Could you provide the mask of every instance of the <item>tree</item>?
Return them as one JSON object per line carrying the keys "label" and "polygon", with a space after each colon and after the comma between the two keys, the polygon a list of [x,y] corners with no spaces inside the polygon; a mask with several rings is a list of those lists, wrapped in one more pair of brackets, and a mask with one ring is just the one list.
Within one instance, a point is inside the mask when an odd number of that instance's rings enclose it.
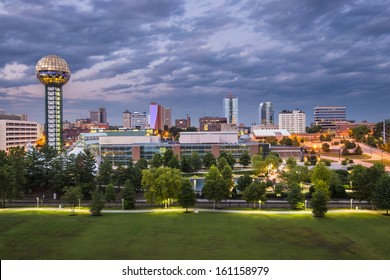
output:
{"label": "tree", "polygon": [[284,137],[282,138],[284,139],[280,140],[280,144],[286,146],[293,146],[293,142],[294,143],[292,139],[288,137]]}
{"label": "tree", "polygon": [[178,139],[181,131],[183,131],[182,129],[175,126],[173,126],[169,128],[169,132],[171,136],[172,137],[176,139]]}
{"label": "tree", "polygon": [[286,165],[290,170],[296,166],[297,166],[297,162],[295,158],[291,157],[289,157],[286,161]]}
{"label": "tree", "polygon": [[180,168],[182,172],[191,172],[192,170],[191,162],[189,158],[187,156],[183,155],[181,158],[180,163]]}
{"label": "tree", "polygon": [[321,149],[322,151],[328,153],[326,152],[330,152],[330,145],[327,143],[323,143],[321,147]]}
{"label": "tree", "polygon": [[247,186],[248,187],[252,182],[252,179],[250,175],[246,173],[238,178],[237,183],[237,189],[241,192],[243,192]]}
{"label": "tree", "polygon": [[378,185],[373,194],[373,201],[375,205],[377,208],[386,210],[386,215],[389,215],[390,203],[390,177],[388,176],[383,176],[379,182]]}
{"label": "tree", "polygon": [[324,217],[328,210],[328,208],[327,204],[330,198],[329,185],[325,182],[321,180],[317,180],[315,185],[314,188],[315,191],[312,195],[311,204],[313,215],[316,217]]}
{"label": "tree", "polygon": [[229,165],[226,165],[221,171],[221,176],[222,176],[229,191],[233,189],[234,185],[232,169]]}
{"label": "tree", "polygon": [[109,184],[105,187],[105,198],[107,202],[115,202],[115,189],[113,184],[111,183]]}
{"label": "tree", "polygon": [[384,165],[380,163],[374,163],[372,167],[366,168],[360,165],[355,165],[352,170],[350,177],[352,184],[352,188],[354,193],[354,197],[360,201],[365,200],[369,202],[373,202],[373,195],[376,189],[377,188],[382,177],[386,175],[386,173]]}
{"label": "tree", "polygon": [[366,139],[366,137],[371,131],[371,130],[368,126],[364,125],[361,125],[354,128],[353,127],[350,133],[350,136],[354,138],[355,141],[361,142]]}
{"label": "tree", "polygon": [[156,169],[146,170],[143,171],[142,185],[145,190],[145,197],[148,202],[156,203],[160,203],[164,204],[165,208],[168,208],[171,200],[177,199],[178,193],[182,182],[182,178],[180,170],[172,168],[166,167],[161,167]]}
{"label": "tree", "polygon": [[111,161],[106,158],[104,158],[99,167],[98,175],[97,176],[97,180],[100,186],[101,185],[107,185],[111,183],[111,180],[114,172],[113,171],[113,167]]}
{"label": "tree", "polygon": [[266,166],[268,169],[268,171],[270,171],[274,170],[278,168],[282,162],[278,154],[274,153],[270,153],[265,159]]}
{"label": "tree", "polygon": [[220,209],[220,203],[223,199],[227,199],[229,195],[229,188],[217,167],[213,164],[206,175],[204,185],[202,192],[205,196],[207,199],[212,200],[217,204]]}
{"label": "tree", "polygon": [[106,201],[105,196],[98,186],[97,186],[93,192],[92,190],[91,197],[90,212],[92,216],[101,216],[102,214],[101,212],[102,210],[105,206]]}
{"label": "tree", "polygon": [[93,155],[88,148],[83,153],[79,153],[75,158],[75,168],[74,172],[75,176],[75,181],[76,185],[84,183],[87,183],[94,182],[95,178],[96,172],[95,168],[96,162]]}
{"label": "tree", "polygon": [[281,177],[284,182],[289,186],[293,186],[294,184],[299,185],[303,182],[308,182],[310,179],[309,170],[307,166],[296,166],[286,172],[282,173]]}
{"label": "tree", "polygon": [[25,176],[25,169],[26,165],[24,148],[20,147],[14,147],[9,150],[8,156],[4,151],[0,151],[0,198],[2,202],[2,207],[4,207],[7,201],[16,199],[21,198],[23,193],[26,181]]}
{"label": "tree", "polygon": [[261,155],[256,155],[252,156],[251,160],[254,173],[255,174],[258,176],[260,176],[260,174],[264,174],[266,171],[267,164]]}
{"label": "tree", "polygon": [[244,151],[241,155],[239,160],[240,164],[244,166],[248,166],[251,162],[251,157],[247,151]]}
{"label": "tree", "polygon": [[123,201],[124,209],[134,209],[135,207],[136,198],[135,189],[133,185],[130,180],[126,180],[126,181],[123,186],[122,191],[122,197]]}
{"label": "tree", "polygon": [[71,211],[71,215],[74,215],[76,205],[78,204],[81,199],[82,199],[83,195],[79,186],[69,186],[64,188],[64,194],[62,198],[62,199],[70,205]]}
{"label": "tree", "polygon": [[187,179],[183,179],[182,181],[180,190],[178,196],[178,203],[184,208],[186,208],[186,212],[190,212],[188,210],[188,207],[194,206],[196,202],[196,197],[195,192],[189,180]]}
{"label": "tree", "polygon": [[357,145],[356,149],[355,147],[355,152],[354,150],[355,155],[362,155],[363,154],[362,147],[361,149],[360,145]]}
{"label": "tree", "polygon": [[224,167],[229,165],[225,157],[220,157],[218,160],[218,161],[217,165],[219,170],[222,171]]}
{"label": "tree", "polygon": [[219,159],[224,158],[225,158],[230,167],[233,169],[234,165],[236,162],[235,158],[234,157],[231,153],[221,152],[219,158]]}
{"label": "tree", "polygon": [[320,162],[312,169],[311,180],[311,181],[315,186],[320,179],[329,185],[330,183],[332,174],[330,169],[326,167],[324,163]]}
{"label": "tree", "polygon": [[163,165],[166,167],[168,167],[170,162],[174,155],[173,151],[171,150],[173,149],[166,149],[166,150],[163,156]]}
{"label": "tree", "polygon": [[142,187],[142,174],[143,170],[147,170],[148,168],[147,160],[142,158],[141,159],[137,161],[137,162],[134,166],[133,170],[133,174],[130,178],[131,183],[135,190],[135,191],[139,192],[143,190]]}
{"label": "tree", "polygon": [[260,202],[265,202],[266,198],[266,184],[263,182],[258,181],[254,181],[244,190],[243,194],[243,198],[249,203],[253,203],[253,207],[255,210],[256,206],[256,202],[262,201]]}
{"label": "tree", "polygon": [[177,155],[173,155],[169,161],[166,167],[168,167],[176,169],[180,169],[180,163],[178,159]]}
{"label": "tree", "polygon": [[155,153],[150,161],[150,164],[151,168],[157,168],[163,165],[163,158],[160,153]]}
{"label": "tree", "polygon": [[202,168],[203,162],[198,152],[193,152],[191,157],[190,160],[191,165],[194,172],[196,172],[200,170]]}
{"label": "tree", "polygon": [[212,153],[208,152],[204,155],[203,160],[203,165],[207,168],[205,169],[209,169],[211,166],[216,164],[216,160]]}
{"label": "tree", "polygon": [[296,184],[295,184],[290,187],[290,191],[287,197],[287,200],[290,205],[292,209],[297,210],[301,210],[305,209],[305,205],[304,203],[305,197],[303,193],[302,192],[302,188]]}

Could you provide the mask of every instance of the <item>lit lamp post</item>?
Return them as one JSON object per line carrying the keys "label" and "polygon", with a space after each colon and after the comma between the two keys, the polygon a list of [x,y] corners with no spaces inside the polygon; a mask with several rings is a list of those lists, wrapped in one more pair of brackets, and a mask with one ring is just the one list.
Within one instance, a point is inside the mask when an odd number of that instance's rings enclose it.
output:
{"label": "lit lamp post", "polygon": [[122,197],[122,210],[124,210],[124,199]]}
{"label": "lit lamp post", "polygon": [[37,203],[37,208],[39,208],[39,197],[36,197]]}

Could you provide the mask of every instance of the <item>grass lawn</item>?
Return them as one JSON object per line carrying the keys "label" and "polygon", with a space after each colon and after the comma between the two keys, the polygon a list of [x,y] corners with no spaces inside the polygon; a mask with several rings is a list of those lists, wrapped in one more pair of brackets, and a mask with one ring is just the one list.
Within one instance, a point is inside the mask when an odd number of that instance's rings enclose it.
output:
{"label": "grass lawn", "polygon": [[7,259],[164,259],[310,259],[390,259],[390,218],[377,213],[328,213],[326,218],[320,219],[305,214],[281,215],[269,215],[217,213],[185,214],[181,212],[122,214],[109,213],[99,217],[92,217],[87,214],[80,213],[70,217],[68,212],[50,211],[27,211],[1,210],[0,215],[0,259]]}
{"label": "grass lawn", "polygon": [[[344,159],[348,158],[349,159],[370,159],[371,157],[370,155],[364,154],[360,155],[356,155],[350,154],[352,155],[340,155],[340,158]],[[339,153],[329,152],[331,153],[321,153],[321,155],[332,157],[338,158],[339,157]]]}
{"label": "grass lawn", "polygon": [[364,162],[378,163],[382,163],[386,166],[390,166],[390,160],[383,159],[385,160],[367,160]]}

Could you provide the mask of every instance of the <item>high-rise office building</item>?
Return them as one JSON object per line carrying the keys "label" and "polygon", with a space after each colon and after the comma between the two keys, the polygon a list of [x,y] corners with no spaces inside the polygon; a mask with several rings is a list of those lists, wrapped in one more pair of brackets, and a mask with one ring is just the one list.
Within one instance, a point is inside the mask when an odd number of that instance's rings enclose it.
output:
{"label": "high-rise office building", "polygon": [[107,113],[105,108],[99,108],[99,121],[97,122],[102,123],[107,123]]}
{"label": "high-rise office building", "polygon": [[321,126],[323,130],[335,130],[336,128],[335,123],[338,122],[342,121],[346,121],[346,107],[344,106],[318,106],[314,108],[314,124],[318,126]]}
{"label": "high-rise office building", "polygon": [[90,118],[91,122],[96,123],[94,122],[98,123],[99,121],[99,112],[97,111],[90,111]]}
{"label": "high-rise office building", "polygon": [[168,128],[172,126],[172,109],[170,108],[165,108],[165,107],[154,102],[153,101],[150,105],[149,111],[150,117],[150,128],[164,130],[164,126],[168,126]]}
{"label": "high-rise office building", "polygon": [[129,112],[129,110],[126,110],[126,111],[122,113],[122,124],[123,128],[140,129],[144,129],[148,127],[148,115],[146,112],[140,113],[142,112]]}
{"label": "high-rise office building", "polygon": [[130,113],[127,109],[126,111],[122,113],[122,127],[125,128],[131,128],[131,111]]}
{"label": "high-rise office building", "polygon": [[36,75],[40,82],[45,85],[45,113],[46,111],[45,123],[46,143],[50,146],[54,148],[57,152],[61,151],[63,145],[62,128],[63,117],[62,94],[62,86],[66,84],[70,78],[71,74],[68,63],[63,59],[54,55],[48,55],[39,60],[36,65]]}
{"label": "high-rise office building", "polygon": [[297,110],[292,111],[284,110],[279,114],[279,129],[286,129],[288,132],[293,133],[305,133],[306,129],[306,115],[303,111]]}
{"label": "high-rise office building", "polygon": [[185,119],[176,119],[175,122],[175,126],[181,129],[185,129],[191,127],[191,119],[189,115],[187,113],[187,118]]}
{"label": "high-rise office building", "polygon": [[91,122],[102,123],[107,123],[107,113],[105,108],[99,108],[99,110],[97,111],[90,111],[90,116]]}
{"label": "high-rise office building", "polygon": [[199,131],[221,131],[222,124],[226,124],[227,122],[227,118],[223,117],[203,117],[199,119]]}
{"label": "high-rise office building", "polygon": [[171,108],[167,108],[163,107],[163,122],[162,127],[164,128],[166,125],[169,129],[172,125],[172,110]]}
{"label": "high-rise office building", "polygon": [[224,98],[223,101],[223,106],[224,116],[227,120],[227,123],[230,124],[238,125],[238,98],[233,96],[230,94]]}
{"label": "high-rise office building", "polygon": [[273,125],[274,123],[274,113],[273,106],[271,102],[263,102],[259,104],[258,114],[259,116],[259,123],[263,125]]}
{"label": "high-rise office building", "polygon": [[130,127],[136,129],[144,129],[148,127],[148,114],[145,112],[134,112],[130,113]]}

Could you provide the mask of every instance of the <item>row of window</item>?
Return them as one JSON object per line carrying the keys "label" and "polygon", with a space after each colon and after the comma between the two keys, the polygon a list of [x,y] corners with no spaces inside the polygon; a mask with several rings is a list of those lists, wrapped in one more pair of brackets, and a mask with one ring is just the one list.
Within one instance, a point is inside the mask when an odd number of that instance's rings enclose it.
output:
{"label": "row of window", "polygon": [[16,126],[31,127],[37,127],[37,124],[21,123],[6,123],[6,126]]}

